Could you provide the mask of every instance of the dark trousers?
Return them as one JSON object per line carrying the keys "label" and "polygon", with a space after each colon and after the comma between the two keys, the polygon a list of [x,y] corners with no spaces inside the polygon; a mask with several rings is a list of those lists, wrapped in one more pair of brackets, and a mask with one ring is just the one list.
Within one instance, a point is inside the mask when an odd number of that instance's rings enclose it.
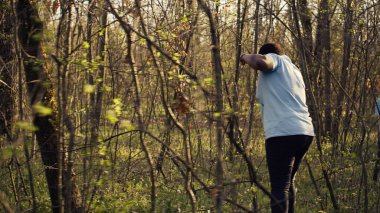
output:
{"label": "dark trousers", "polygon": [[293,213],[294,209],[296,190],[294,184],[295,175],[305,154],[309,148],[313,138],[312,136],[300,135],[273,137],[266,140],[266,158],[270,177],[271,189],[271,194],[276,199],[271,199],[271,205],[272,213]]}

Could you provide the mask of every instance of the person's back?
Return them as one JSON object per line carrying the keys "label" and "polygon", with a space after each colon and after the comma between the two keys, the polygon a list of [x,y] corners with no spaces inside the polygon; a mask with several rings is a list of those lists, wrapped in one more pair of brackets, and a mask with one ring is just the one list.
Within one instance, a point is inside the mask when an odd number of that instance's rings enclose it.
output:
{"label": "person's back", "polygon": [[279,136],[304,134],[307,135],[314,135],[313,127],[306,103],[305,86],[301,73],[297,67],[293,64],[288,56],[271,53],[265,55],[272,59],[274,63],[273,70],[259,73],[259,77],[256,97],[258,98],[262,106],[263,121],[266,139],[267,138]]}

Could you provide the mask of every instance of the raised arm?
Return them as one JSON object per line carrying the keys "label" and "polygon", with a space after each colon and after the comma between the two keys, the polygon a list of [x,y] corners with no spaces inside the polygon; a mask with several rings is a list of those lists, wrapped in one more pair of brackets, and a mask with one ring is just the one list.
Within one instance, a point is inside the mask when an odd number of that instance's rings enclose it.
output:
{"label": "raised arm", "polygon": [[271,58],[264,55],[258,54],[244,54],[240,56],[240,61],[243,65],[247,64],[251,67],[253,68],[264,72],[273,70],[274,66],[273,60]]}

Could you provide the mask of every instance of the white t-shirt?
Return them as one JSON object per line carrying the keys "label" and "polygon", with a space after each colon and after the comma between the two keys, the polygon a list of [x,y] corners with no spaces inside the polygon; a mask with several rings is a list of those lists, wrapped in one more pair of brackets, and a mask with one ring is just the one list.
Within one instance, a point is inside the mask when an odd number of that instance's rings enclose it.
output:
{"label": "white t-shirt", "polygon": [[291,61],[289,57],[285,55],[279,55],[270,53],[265,56],[272,58],[274,63],[273,71],[259,72],[256,97],[261,104],[262,116],[265,134],[266,139],[279,136],[300,135],[305,135],[314,136],[314,130],[311,117],[310,117],[306,103],[305,85],[300,71]]}

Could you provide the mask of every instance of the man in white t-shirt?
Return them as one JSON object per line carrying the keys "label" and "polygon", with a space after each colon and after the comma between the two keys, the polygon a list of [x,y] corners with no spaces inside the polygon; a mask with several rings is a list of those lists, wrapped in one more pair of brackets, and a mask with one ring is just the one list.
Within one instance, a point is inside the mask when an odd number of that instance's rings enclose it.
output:
{"label": "man in white t-shirt", "polygon": [[256,70],[260,70],[258,79],[257,92],[256,96],[261,105],[263,125],[265,133],[266,145],[266,156],[270,178],[272,195],[271,204],[272,213],[294,213],[295,194],[294,179],[299,166],[313,139],[314,131],[311,117],[310,117],[306,103],[305,85],[300,71],[292,62],[288,56],[284,55],[280,44],[268,43],[261,47],[258,54],[244,54],[240,57],[242,65],[247,64]]}

